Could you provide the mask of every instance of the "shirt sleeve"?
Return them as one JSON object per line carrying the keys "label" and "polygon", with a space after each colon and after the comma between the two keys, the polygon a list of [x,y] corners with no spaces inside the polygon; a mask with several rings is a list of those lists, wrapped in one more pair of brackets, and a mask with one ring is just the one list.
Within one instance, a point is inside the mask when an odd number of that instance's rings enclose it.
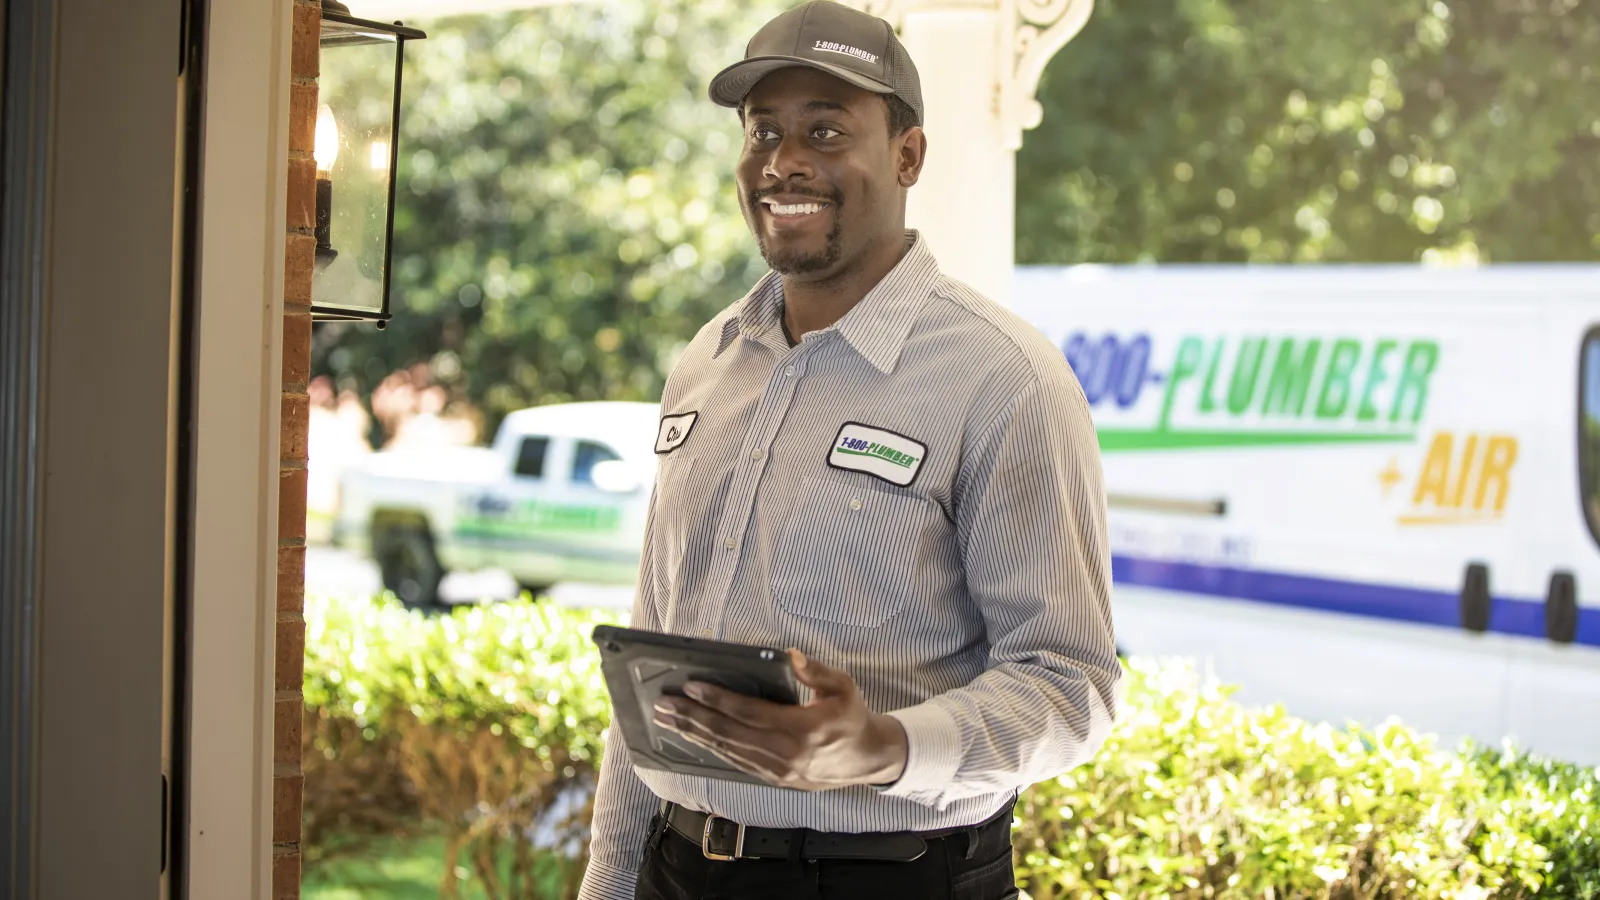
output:
{"label": "shirt sleeve", "polygon": [[[606,749],[594,798],[589,861],[578,894],[579,900],[633,900],[650,820],[658,810],[660,801],[638,777],[629,757],[621,729],[614,717],[606,737]],[[646,526],[637,593],[630,618],[631,626],[659,631],[660,619],[655,600],[658,589],[651,545],[655,514],[655,495],[652,491]]]}
{"label": "shirt sleeve", "polygon": [[905,729],[909,755],[901,778],[881,791],[939,809],[961,798],[1012,791],[1055,777],[1089,759],[1106,740],[1120,701],[1122,670],[1116,652],[1110,603],[1111,565],[1106,528],[1105,493],[1097,439],[1081,388],[1064,363],[1061,371],[1047,370],[980,433],[969,449],[958,476],[954,516],[968,591],[985,620],[990,645],[986,671],[969,684],[892,713]]}

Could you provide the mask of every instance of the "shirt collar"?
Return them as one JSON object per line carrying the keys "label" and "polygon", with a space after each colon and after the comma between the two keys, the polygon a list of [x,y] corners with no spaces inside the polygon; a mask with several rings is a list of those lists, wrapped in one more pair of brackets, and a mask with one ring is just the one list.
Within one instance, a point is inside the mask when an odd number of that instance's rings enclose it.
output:
{"label": "shirt collar", "polygon": [[[842,318],[827,330],[834,330],[874,367],[886,375],[893,371],[917,315],[931,295],[939,274],[937,263],[919,231],[907,230],[913,244],[895,267]],[[725,321],[719,345],[713,357],[720,355],[739,333],[752,340],[779,324],[777,320],[783,297],[781,276],[770,271],[752,288],[735,315]]]}
{"label": "shirt collar", "polygon": [[720,341],[713,358],[720,355],[737,335],[743,334],[747,339],[755,340],[769,328],[776,327],[783,296],[781,275],[770,270],[757,283],[738,306],[737,313],[729,318],[724,324]]}

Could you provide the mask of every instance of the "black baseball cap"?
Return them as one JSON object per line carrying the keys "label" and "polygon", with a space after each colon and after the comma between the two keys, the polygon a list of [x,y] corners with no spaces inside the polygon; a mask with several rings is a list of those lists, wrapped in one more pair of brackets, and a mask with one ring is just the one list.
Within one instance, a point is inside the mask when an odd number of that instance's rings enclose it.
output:
{"label": "black baseball cap", "polygon": [[914,111],[917,125],[922,125],[924,112],[919,77],[913,62],[889,24],[882,19],[829,0],[812,0],[775,17],[760,29],[748,43],[743,60],[720,71],[710,82],[709,97],[719,105],[737,109],[750,90],[765,76],[781,68],[800,66],[820,70],[866,90],[899,97]]}

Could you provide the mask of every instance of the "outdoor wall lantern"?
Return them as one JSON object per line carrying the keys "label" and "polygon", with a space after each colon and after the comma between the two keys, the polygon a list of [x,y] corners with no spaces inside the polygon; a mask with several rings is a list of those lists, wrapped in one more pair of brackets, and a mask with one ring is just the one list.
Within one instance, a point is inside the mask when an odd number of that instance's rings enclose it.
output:
{"label": "outdoor wall lantern", "polygon": [[404,44],[427,36],[420,30],[353,17],[344,3],[323,0],[320,39],[319,107],[315,132],[315,262],[312,307],[314,321],[369,320],[383,328],[389,317],[390,267]]}

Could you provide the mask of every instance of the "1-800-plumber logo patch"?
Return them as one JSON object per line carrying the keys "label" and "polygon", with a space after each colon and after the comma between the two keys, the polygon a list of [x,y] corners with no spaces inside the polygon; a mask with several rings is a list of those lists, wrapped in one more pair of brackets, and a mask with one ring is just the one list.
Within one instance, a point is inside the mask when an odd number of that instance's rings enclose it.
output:
{"label": "1-800-plumber logo patch", "polygon": [[914,481],[926,457],[928,446],[912,438],[892,431],[850,422],[843,425],[835,438],[827,460],[828,465],[835,468],[862,472],[899,486],[908,486]]}

